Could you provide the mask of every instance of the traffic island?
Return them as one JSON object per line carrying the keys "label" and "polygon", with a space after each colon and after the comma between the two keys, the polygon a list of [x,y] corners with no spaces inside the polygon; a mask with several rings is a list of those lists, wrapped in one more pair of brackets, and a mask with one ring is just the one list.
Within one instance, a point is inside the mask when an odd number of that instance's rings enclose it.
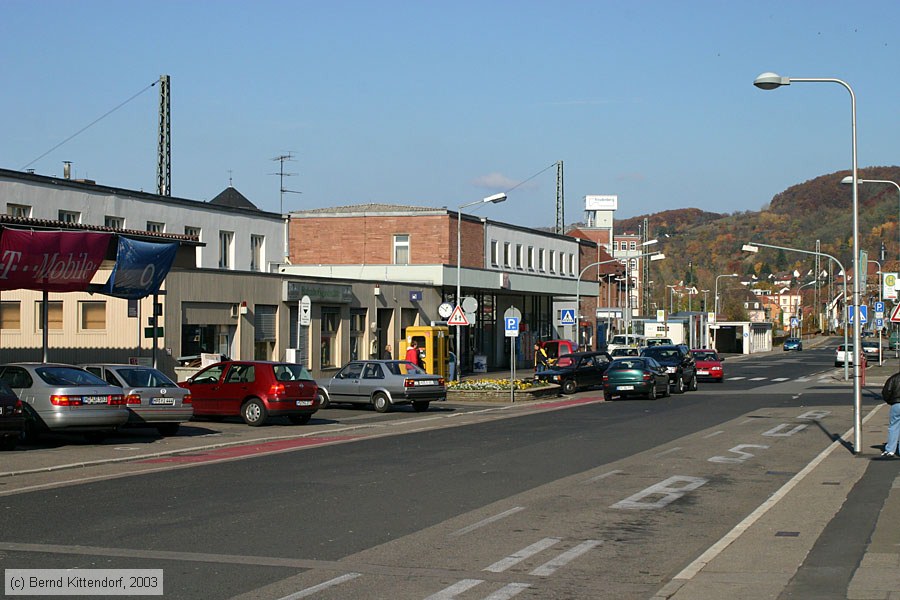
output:
{"label": "traffic island", "polygon": [[554,384],[542,383],[535,384],[530,381],[516,380],[514,394],[511,393],[509,380],[467,380],[459,382],[451,382],[447,392],[447,402],[456,402],[510,403],[512,395],[514,402],[524,402],[558,396],[560,393],[559,386]]}

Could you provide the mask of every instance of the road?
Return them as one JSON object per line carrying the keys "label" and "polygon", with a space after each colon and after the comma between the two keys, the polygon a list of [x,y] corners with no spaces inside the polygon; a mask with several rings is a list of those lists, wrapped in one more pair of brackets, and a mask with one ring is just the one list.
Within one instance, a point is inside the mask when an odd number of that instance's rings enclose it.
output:
{"label": "road", "polygon": [[[495,408],[439,405],[424,415],[405,410],[382,416],[371,411],[337,408],[318,412],[302,445],[296,444],[296,427],[270,428],[277,445],[262,442],[239,451],[215,449],[0,478],[0,499],[6,516],[0,540],[3,568],[163,568],[166,597],[201,599],[388,598],[392,599],[649,598],[787,482],[852,425],[851,395],[833,365],[833,348],[726,361],[728,381],[664,399],[602,402],[599,391],[585,391],[563,403]],[[125,437],[100,446],[49,444],[23,453],[68,453],[74,461],[124,447]],[[197,423],[185,433],[219,439],[244,425]],[[865,395],[867,408],[879,401]]]}

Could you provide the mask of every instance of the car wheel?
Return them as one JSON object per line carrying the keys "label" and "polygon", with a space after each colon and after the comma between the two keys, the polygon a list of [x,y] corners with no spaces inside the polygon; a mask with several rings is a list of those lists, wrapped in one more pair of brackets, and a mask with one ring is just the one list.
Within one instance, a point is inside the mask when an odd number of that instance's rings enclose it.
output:
{"label": "car wheel", "polygon": [[647,399],[656,401],[657,397],[657,389],[655,384],[653,384],[647,394]]}
{"label": "car wheel", "polygon": [[417,401],[412,403],[413,409],[417,412],[425,412],[428,410],[430,402],[428,401]]}
{"label": "car wheel", "polygon": [[576,383],[573,379],[569,379],[564,381],[562,385],[561,390],[564,394],[572,394],[576,392]]}
{"label": "car wheel", "polygon": [[319,401],[319,409],[327,409],[330,405],[330,401],[325,393],[320,391],[317,394]]}
{"label": "car wheel", "polygon": [[604,392],[604,401],[608,402],[611,401],[612,401],[613,397],[609,392]]}
{"label": "car wheel", "polygon": [[164,423],[156,425],[157,431],[163,436],[172,436],[176,435],[179,429],[180,425],[179,423]]}
{"label": "car wheel", "polygon": [[27,444],[36,444],[40,437],[40,430],[36,423],[30,420],[26,420],[25,426],[20,435],[20,442]]}
{"label": "car wheel", "polygon": [[386,395],[382,393],[379,393],[374,396],[373,401],[373,405],[375,410],[380,413],[385,413],[389,412],[391,408],[391,404]]}
{"label": "car wheel", "polygon": [[241,408],[241,417],[247,425],[254,426],[260,426],[267,420],[267,409],[261,400],[254,397],[243,404]]}
{"label": "car wheel", "polygon": [[683,378],[678,374],[675,381],[675,392],[679,394],[684,393],[685,389]]}
{"label": "car wheel", "polygon": [[689,386],[690,391],[697,391],[698,389],[698,381],[696,375],[694,375],[691,380],[690,388]]}
{"label": "car wheel", "polygon": [[7,435],[0,438],[0,449],[6,451],[10,451],[14,450],[18,442],[18,435]]}
{"label": "car wheel", "polygon": [[292,415],[288,416],[290,422],[295,425],[304,425],[308,423],[311,419],[312,415],[311,413],[306,413],[308,414]]}
{"label": "car wheel", "polygon": [[663,397],[669,397],[671,396],[671,392],[670,387],[667,380],[663,393]]}

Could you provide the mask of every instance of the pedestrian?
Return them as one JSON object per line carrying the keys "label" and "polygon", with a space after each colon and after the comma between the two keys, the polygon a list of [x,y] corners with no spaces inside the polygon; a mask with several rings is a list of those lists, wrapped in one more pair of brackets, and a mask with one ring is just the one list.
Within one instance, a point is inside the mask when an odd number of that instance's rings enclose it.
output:
{"label": "pedestrian", "polygon": [[411,362],[417,366],[421,366],[420,361],[420,357],[418,349],[418,345],[416,340],[412,340],[406,352],[405,358],[407,362]]}
{"label": "pedestrian", "polygon": [[534,343],[534,356],[535,372],[541,372],[547,370],[549,367],[549,358],[546,351],[540,343]]}
{"label": "pedestrian", "polygon": [[384,348],[384,359],[388,360],[392,360],[392,346],[388,343]]}
{"label": "pedestrian", "polygon": [[883,387],[882,392],[882,397],[885,402],[890,405],[888,431],[887,440],[882,453],[879,459],[895,459],[898,455],[898,442],[900,442],[900,371],[888,378]]}

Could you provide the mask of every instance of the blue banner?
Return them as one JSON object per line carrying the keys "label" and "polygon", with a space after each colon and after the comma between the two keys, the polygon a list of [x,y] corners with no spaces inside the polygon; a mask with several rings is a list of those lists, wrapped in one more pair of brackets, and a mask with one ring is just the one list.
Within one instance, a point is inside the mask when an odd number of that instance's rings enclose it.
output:
{"label": "blue banner", "polygon": [[144,242],[119,236],[116,262],[110,277],[104,287],[104,293],[115,297],[136,299],[143,298],[157,292],[170,269],[177,253],[178,243],[162,243]]}

